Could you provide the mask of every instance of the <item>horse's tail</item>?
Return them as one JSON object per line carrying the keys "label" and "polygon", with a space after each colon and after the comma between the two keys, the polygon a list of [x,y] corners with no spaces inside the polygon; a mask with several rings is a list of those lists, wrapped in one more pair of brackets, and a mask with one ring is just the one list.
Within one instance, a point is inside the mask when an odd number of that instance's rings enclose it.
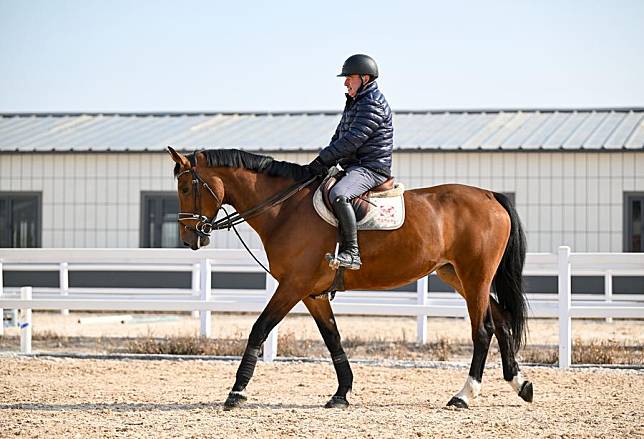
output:
{"label": "horse's tail", "polygon": [[495,199],[503,206],[510,216],[511,224],[510,235],[501,261],[493,281],[493,287],[500,305],[510,316],[510,328],[515,353],[526,340],[526,332],[527,306],[522,276],[523,269],[526,256],[526,238],[518,214],[506,195],[499,193],[494,193]]}

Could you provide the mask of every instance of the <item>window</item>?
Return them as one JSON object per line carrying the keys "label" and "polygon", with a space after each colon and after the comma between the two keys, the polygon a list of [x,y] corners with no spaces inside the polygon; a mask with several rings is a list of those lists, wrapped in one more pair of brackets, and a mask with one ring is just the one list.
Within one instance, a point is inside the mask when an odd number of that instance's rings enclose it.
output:
{"label": "window", "polygon": [[0,192],[0,247],[20,248],[37,247],[41,247],[41,193],[17,192],[6,193]]}
{"label": "window", "polygon": [[644,191],[637,193],[624,193],[624,226],[623,230],[624,236],[624,252],[644,252],[644,242],[643,238],[644,232]]}
{"label": "window", "polygon": [[177,219],[177,214],[179,209],[178,198],[176,192],[142,192],[141,210],[142,208],[141,221],[141,247],[161,248],[184,247],[179,236],[179,229]]}

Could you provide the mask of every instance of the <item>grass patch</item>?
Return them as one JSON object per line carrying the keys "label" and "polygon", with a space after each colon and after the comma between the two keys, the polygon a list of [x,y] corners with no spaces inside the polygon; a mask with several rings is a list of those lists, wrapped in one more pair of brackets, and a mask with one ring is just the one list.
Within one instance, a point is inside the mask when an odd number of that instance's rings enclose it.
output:
{"label": "grass patch", "polygon": [[517,360],[519,362],[549,365],[553,365],[558,363],[558,348],[550,347],[544,347],[536,348],[524,347],[519,353]]}
{"label": "grass patch", "polygon": [[[242,356],[246,346],[246,338],[241,332],[228,339],[203,338],[198,336],[158,337],[150,333],[146,336],[132,338],[110,337],[82,337],[61,335],[53,331],[38,331],[33,333],[34,351],[69,351],[181,355]],[[353,336],[343,339],[343,346],[349,358],[431,361],[471,361],[472,345],[468,340],[451,340],[444,338],[422,345],[406,340],[393,341],[383,338],[366,338]],[[630,341],[598,340],[584,341],[577,337],[572,344],[572,364],[611,364],[644,365],[644,346],[637,340]],[[291,357],[328,358],[329,352],[320,339],[298,339],[295,332],[281,331],[278,340],[278,356]],[[519,362],[552,365],[558,364],[558,347],[554,345],[544,346],[534,346],[528,345],[521,350],[517,358]],[[0,336],[0,350],[14,351],[19,348],[19,336]],[[488,364],[501,362],[497,343],[493,341],[488,357]]]}
{"label": "grass patch", "polygon": [[600,341],[594,340],[589,343],[583,343],[577,338],[573,343],[573,363],[586,364],[644,364],[644,351],[639,343],[631,343],[612,341],[614,340]]}
{"label": "grass patch", "polygon": [[[636,342],[631,343],[625,342],[619,342],[612,340],[600,340],[583,341],[577,337],[572,344],[572,364],[623,364],[640,365],[644,364],[644,350],[641,345]],[[558,363],[558,347],[530,348],[529,346],[521,351],[520,356],[522,361],[530,363],[545,364],[553,365]]]}
{"label": "grass patch", "polygon": [[237,339],[212,339],[201,337],[164,337],[160,338],[149,336],[128,339],[122,351],[127,353],[148,354],[183,355],[206,355],[229,356],[239,356],[243,354],[246,344],[245,340]]}
{"label": "grass patch", "polygon": [[435,342],[427,343],[423,345],[414,342],[404,341],[391,341],[383,339],[364,339],[357,337],[348,339],[342,344],[350,357],[382,359],[403,359],[433,361],[450,361],[468,352],[469,347],[460,343],[450,343],[448,339],[442,338]]}
{"label": "grass patch", "polygon": [[[389,359],[411,359],[433,361],[447,361],[452,359],[456,356],[468,352],[468,348],[462,345],[450,343],[447,339],[442,339],[437,342],[425,344],[421,346],[415,343],[400,341],[395,342],[384,340],[370,340],[352,337],[345,340],[343,346],[349,357],[360,358]],[[120,352],[146,354],[242,356],[246,345],[246,340],[242,338],[226,339],[211,339],[200,337],[159,337],[147,336],[126,340],[124,348],[115,350]],[[278,356],[293,357],[327,357],[329,354],[323,342],[316,340],[298,340],[293,332],[281,332],[278,337]]]}
{"label": "grass patch", "polygon": [[[472,349],[470,343],[454,343],[444,339],[422,345],[405,341],[369,340],[351,336],[342,342],[349,358],[396,359],[434,361],[470,360]],[[210,339],[198,337],[141,337],[127,341],[124,351],[130,353],[184,355],[203,355],[242,356],[247,341],[243,338],[225,339]],[[573,364],[628,364],[639,365],[644,364],[644,350],[640,345],[611,341],[594,341],[586,342],[576,339],[573,344]],[[313,340],[298,340],[292,332],[279,334],[278,345],[278,355],[289,357],[328,357],[327,349],[321,341]],[[519,362],[554,365],[558,363],[558,347],[532,347],[528,346],[520,352]],[[500,360],[498,351],[493,344],[490,351],[490,362]]]}
{"label": "grass patch", "polygon": [[68,342],[70,339],[70,337],[62,335],[50,330],[44,331],[34,331],[32,335],[32,341],[40,341],[61,342]]}

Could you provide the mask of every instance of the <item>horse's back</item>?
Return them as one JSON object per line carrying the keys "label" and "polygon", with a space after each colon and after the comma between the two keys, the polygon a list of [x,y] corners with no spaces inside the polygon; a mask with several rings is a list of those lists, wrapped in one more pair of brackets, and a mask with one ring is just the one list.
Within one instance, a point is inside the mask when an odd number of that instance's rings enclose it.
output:
{"label": "horse's back", "polygon": [[467,246],[474,245],[489,234],[495,234],[496,236],[509,235],[510,227],[510,219],[507,211],[497,200],[493,191],[461,184],[443,184],[435,186],[410,190],[405,192],[407,211],[416,212],[407,217],[413,221],[423,222],[440,234],[442,243],[446,248]]}
{"label": "horse's back", "polygon": [[410,190],[405,193],[413,204],[423,200],[429,204],[433,210],[444,212],[451,210],[461,211],[470,210],[481,211],[487,208],[491,209],[491,213],[498,211],[505,211],[496,199],[493,191],[473,186],[458,184],[443,184],[435,186]]}
{"label": "horse's back", "polygon": [[454,183],[448,183],[434,186],[409,190],[408,192],[424,195],[430,195],[441,201],[445,201],[452,200],[459,201],[480,200],[485,198],[494,200],[493,192],[479,187]]}

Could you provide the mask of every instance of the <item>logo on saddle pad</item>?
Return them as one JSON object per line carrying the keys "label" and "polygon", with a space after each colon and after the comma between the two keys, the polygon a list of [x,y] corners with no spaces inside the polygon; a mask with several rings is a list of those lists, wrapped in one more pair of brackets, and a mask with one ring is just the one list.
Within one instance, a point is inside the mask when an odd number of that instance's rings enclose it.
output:
{"label": "logo on saddle pad", "polygon": [[[402,183],[394,183],[392,178],[380,186],[350,201],[356,213],[357,226],[358,230],[394,230],[400,228],[404,222],[405,214],[404,195],[404,187]],[[328,197],[328,192],[338,180],[334,177],[329,177],[317,189],[313,197],[313,204],[318,215],[328,223],[336,227],[338,223],[331,209]]]}

